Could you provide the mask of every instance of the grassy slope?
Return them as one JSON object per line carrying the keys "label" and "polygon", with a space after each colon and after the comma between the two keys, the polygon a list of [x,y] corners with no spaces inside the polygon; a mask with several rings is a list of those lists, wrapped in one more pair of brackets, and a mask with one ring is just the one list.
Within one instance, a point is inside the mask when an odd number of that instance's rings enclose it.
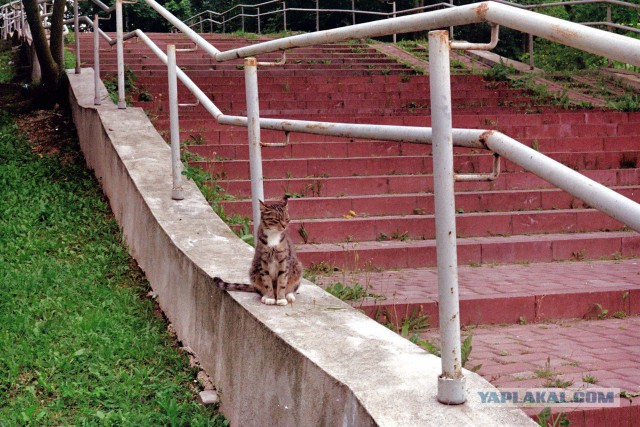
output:
{"label": "grassy slope", "polygon": [[[88,172],[73,140],[54,140],[54,146],[20,136],[20,127],[27,128],[35,113],[17,116],[0,112],[0,427],[27,424],[46,425],[226,425],[227,421],[213,410],[196,403],[197,384],[186,354],[180,352],[163,319],[155,315],[153,302],[147,298],[148,285],[123,246],[116,224],[93,176]],[[0,101],[0,111],[7,110],[9,102],[4,95]],[[56,120],[59,111],[46,120]],[[45,137],[37,132],[36,139]]]}

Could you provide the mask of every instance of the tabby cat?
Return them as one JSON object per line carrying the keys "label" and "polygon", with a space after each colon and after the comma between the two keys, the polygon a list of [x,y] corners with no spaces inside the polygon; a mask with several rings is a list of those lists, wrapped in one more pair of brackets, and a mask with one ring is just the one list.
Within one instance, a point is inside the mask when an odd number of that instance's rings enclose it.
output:
{"label": "tabby cat", "polygon": [[286,305],[295,301],[295,293],[299,287],[302,274],[302,265],[296,255],[295,250],[287,231],[289,216],[287,209],[288,196],[285,195],[282,201],[267,205],[260,201],[261,222],[258,229],[255,253],[249,273],[251,285],[228,283],[217,277],[213,279],[217,286],[226,290],[257,292],[262,295],[262,303],[269,305]]}

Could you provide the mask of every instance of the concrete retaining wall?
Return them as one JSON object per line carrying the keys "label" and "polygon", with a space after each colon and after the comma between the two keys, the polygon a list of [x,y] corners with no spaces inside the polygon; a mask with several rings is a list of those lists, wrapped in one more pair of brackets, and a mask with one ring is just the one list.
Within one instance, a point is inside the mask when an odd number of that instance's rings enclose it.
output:
{"label": "concrete retaining wall", "polygon": [[223,292],[212,285],[212,277],[219,276],[228,281],[247,281],[253,249],[238,239],[215,214],[192,182],[185,184],[185,200],[177,202],[171,199],[170,149],[153,127],[141,109],[118,110],[104,94],[104,106],[93,106],[93,69],[83,69],[80,75],[69,73],[72,110],[82,149],[88,164],[102,184],[131,253],[145,273],[162,307],[184,344],[192,348],[221,393],[222,411],[234,426],[381,426],[445,425],[460,426],[535,425],[522,411],[512,408],[493,408],[479,403],[476,391],[494,389],[477,374],[466,372],[469,394],[468,404],[446,407],[435,400],[441,361],[307,281],[303,284],[294,306],[283,307],[262,305],[257,294]]}

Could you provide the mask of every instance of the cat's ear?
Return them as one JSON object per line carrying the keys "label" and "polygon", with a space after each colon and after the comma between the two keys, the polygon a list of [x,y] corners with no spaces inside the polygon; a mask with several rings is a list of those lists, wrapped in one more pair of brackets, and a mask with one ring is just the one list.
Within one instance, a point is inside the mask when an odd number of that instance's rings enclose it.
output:
{"label": "cat's ear", "polygon": [[259,200],[260,206],[260,211],[263,212],[265,212],[263,211],[267,208],[266,206],[262,200]]}
{"label": "cat's ear", "polygon": [[291,197],[287,194],[286,193],[283,197],[282,201],[284,206],[286,206],[288,202],[289,197]]}

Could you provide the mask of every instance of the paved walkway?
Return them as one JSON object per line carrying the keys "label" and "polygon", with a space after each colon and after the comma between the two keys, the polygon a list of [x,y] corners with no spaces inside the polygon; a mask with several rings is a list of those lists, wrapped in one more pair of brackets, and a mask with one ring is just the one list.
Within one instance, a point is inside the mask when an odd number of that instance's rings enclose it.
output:
{"label": "paved walkway", "polygon": [[[468,328],[463,331],[462,336],[472,334],[473,349],[466,367],[483,365],[477,372],[498,387],[544,387],[556,380],[568,382],[574,387],[613,387],[632,392],[640,392],[640,316],[632,316],[620,319],[615,318],[592,320],[565,320],[549,323]],[[431,341],[438,342],[438,330],[431,330],[423,336]]]}
{"label": "paved walkway", "polygon": [[[522,325],[479,327],[463,330],[462,337],[472,334],[472,351],[465,367],[470,368],[481,365],[477,372],[498,388],[526,388],[554,387],[574,389],[615,388],[624,393],[632,399],[622,398],[620,408],[592,408],[582,411],[571,408],[554,408],[554,413],[565,412],[573,426],[640,426],[640,316],[624,317],[593,320],[563,320],[559,322]],[[438,330],[432,330],[422,335],[432,342],[438,342]],[[526,408],[525,412],[531,415],[539,414],[542,408]]]}
{"label": "paved walkway", "polygon": [[[459,291],[461,299],[514,296],[561,293],[576,293],[590,291],[617,289],[621,287],[640,290],[640,259],[614,261],[570,262],[506,265],[460,266],[458,270],[459,276]],[[338,282],[345,284],[358,283],[372,292],[382,294],[398,303],[437,301],[437,272],[435,268],[422,268],[418,269],[353,272],[339,272],[319,278],[317,282],[327,284]]]}
{"label": "paved walkway", "polygon": [[[498,388],[527,388],[564,386],[574,388],[602,387],[619,389],[631,394],[640,392],[640,283],[640,260],[575,262],[520,265],[503,265],[459,268],[461,320],[481,305],[487,306],[481,317],[491,320],[498,313],[509,312],[512,306],[524,313],[531,297],[538,308],[539,318],[520,316],[502,324],[472,325],[463,328],[462,336],[473,335],[471,354],[465,367],[482,366],[476,371]],[[338,282],[350,285],[357,283],[368,288],[370,292],[384,294],[388,300],[405,303],[408,308],[404,313],[408,317],[417,306],[430,316],[430,325],[437,325],[437,278],[435,269],[415,269],[382,272],[334,273],[317,281],[327,284]],[[556,408],[554,413],[565,411],[574,426],[640,426],[640,394],[633,400],[622,399],[621,408],[594,408],[585,412]],[[440,340],[438,330],[434,328],[421,335],[435,344]],[[385,301],[369,301],[361,306],[365,309],[384,306]],[[525,411],[531,415],[538,414],[542,408],[530,408]]]}

